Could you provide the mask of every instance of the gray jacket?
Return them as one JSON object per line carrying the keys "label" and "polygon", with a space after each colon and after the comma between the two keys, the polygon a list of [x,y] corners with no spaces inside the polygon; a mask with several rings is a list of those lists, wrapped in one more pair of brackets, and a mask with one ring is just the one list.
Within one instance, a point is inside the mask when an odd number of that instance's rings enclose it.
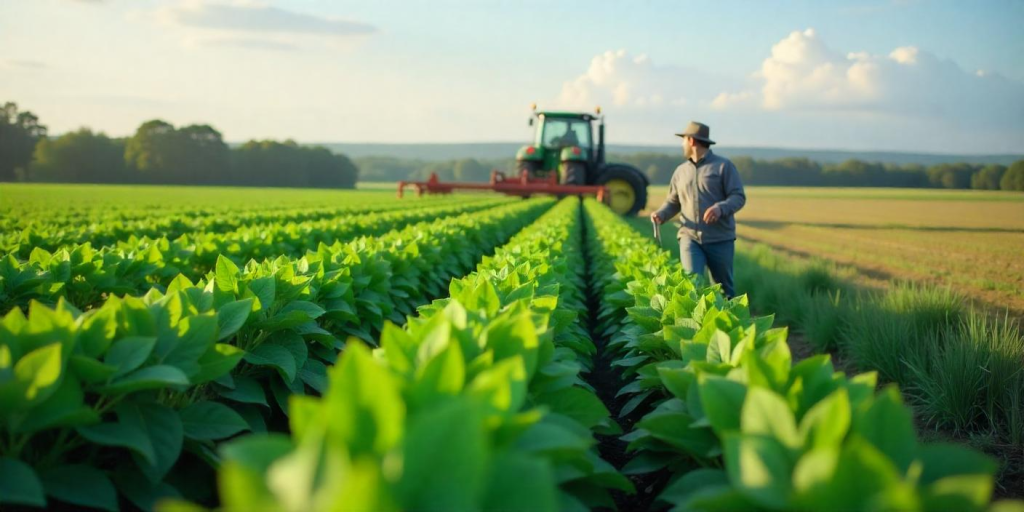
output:
{"label": "gray jacket", "polygon": [[[668,195],[664,203],[657,212],[662,221],[666,222],[678,213],[680,214],[678,238],[685,236],[699,243],[712,243],[736,239],[735,222],[734,214],[744,206],[746,200],[744,190],[737,170],[734,164],[726,158],[714,154],[709,150],[701,161],[695,164],[689,159],[677,167],[672,176]],[[703,221],[703,216],[707,208],[717,204],[722,216],[713,224],[708,224]]]}

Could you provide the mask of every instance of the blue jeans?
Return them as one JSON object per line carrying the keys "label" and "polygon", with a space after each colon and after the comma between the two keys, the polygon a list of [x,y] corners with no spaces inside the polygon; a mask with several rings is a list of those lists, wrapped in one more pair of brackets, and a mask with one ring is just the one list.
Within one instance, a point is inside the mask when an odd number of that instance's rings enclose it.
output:
{"label": "blue jeans", "polygon": [[734,297],[733,266],[735,241],[731,240],[719,242],[700,244],[686,236],[680,239],[680,257],[683,268],[688,272],[704,276],[705,268],[710,270],[713,283],[722,285],[724,295],[728,298]]}

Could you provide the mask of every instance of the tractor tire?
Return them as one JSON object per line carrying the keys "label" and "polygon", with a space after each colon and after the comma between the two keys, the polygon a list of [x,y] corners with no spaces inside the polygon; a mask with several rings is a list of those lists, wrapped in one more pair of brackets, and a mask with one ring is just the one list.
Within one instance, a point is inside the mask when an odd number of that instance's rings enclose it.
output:
{"label": "tractor tire", "polygon": [[574,161],[563,162],[564,167],[563,184],[568,185],[586,185],[586,164],[582,162]]}
{"label": "tractor tire", "polygon": [[647,200],[647,183],[642,174],[636,169],[625,165],[613,164],[603,168],[597,178],[595,184],[600,185],[605,185],[611,197],[607,198],[613,211],[624,216],[634,216],[646,206]]}

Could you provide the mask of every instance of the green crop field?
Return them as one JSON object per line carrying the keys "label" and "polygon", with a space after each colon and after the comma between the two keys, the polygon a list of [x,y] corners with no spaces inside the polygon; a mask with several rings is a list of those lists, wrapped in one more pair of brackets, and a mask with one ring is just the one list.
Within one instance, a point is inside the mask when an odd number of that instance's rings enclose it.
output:
{"label": "green crop field", "polygon": [[[916,415],[887,369],[846,374],[826,355],[796,355],[771,305],[789,313],[791,306],[741,296],[727,301],[718,286],[683,272],[676,257],[594,199],[474,195],[397,199],[391,187],[351,191],[171,187],[0,185],[0,508],[280,511],[351,510],[878,510],[1010,510],[1014,503],[992,503],[1003,461],[962,443],[924,441]],[[884,199],[953,214],[954,210],[913,193]],[[899,224],[927,227],[929,214],[906,206]],[[972,209],[939,225],[975,229]],[[771,211],[752,190],[750,212],[772,222]],[[1014,245],[983,249],[1009,266]],[[795,196],[766,191],[762,201],[817,201]],[[1011,215],[1022,201],[974,201],[975,206],[1003,205]],[[866,206],[861,219],[870,230],[883,229]],[[858,223],[823,216],[802,222]],[[998,225],[1012,233],[1021,219]],[[1017,379],[1011,365],[997,375]]]}

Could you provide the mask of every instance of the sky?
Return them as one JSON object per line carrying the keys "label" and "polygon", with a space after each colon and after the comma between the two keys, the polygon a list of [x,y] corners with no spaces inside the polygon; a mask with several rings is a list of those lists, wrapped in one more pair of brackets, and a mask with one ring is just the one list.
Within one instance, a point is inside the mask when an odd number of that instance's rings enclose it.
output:
{"label": "sky", "polygon": [[0,0],[0,101],[13,101],[38,115],[53,135],[83,127],[127,137],[145,120],[157,118],[179,125],[210,123],[230,141],[291,138],[301,142],[482,142],[530,140],[530,103],[544,109],[604,110],[610,144],[676,145],[674,134],[694,119],[710,125],[712,138],[723,145],[823,149],[883,150],[955,153],[1024,153],[1024,2],[1017,0],[710,1],[670,0],[360,0]]}

